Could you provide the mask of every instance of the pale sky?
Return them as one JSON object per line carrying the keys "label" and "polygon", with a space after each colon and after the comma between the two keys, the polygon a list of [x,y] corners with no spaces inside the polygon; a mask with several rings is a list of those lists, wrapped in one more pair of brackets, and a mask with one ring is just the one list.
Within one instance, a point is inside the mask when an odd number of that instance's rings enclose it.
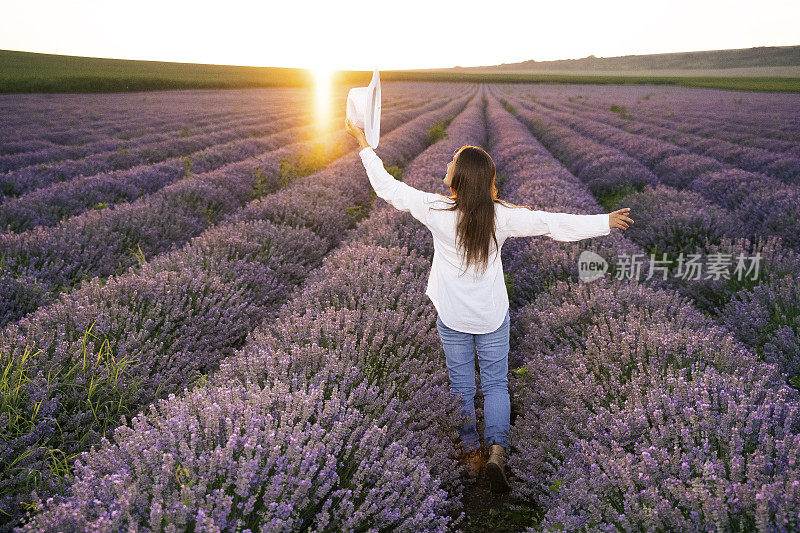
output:
{"label": "pale sky", "polygon": [[371,70],[489,65],[534,59],[538,61],[587,57],[590,53],[598,57],[800,44],[800,0],[648,0],[482,1],[395,0],[329,1],[286,0],[279,2],[144,0],[125,2],[117,0],[0,0],[0,49],[110,58],[263,66]]}

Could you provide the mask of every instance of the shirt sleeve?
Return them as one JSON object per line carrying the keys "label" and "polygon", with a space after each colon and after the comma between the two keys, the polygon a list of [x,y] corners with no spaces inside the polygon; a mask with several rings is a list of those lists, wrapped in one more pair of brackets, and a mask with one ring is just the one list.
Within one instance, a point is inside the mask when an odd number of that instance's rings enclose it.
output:
{"label": "shirt sleeve", "polygon": [[386,201],[400,211],[410,212],[412,216],[427,226],[428,222],[429,209],[428,204],[435,200],[439,195],[418,190],[401,181],[396,179],[386,171],[382,161],[370,146],[362,149],[359,153],[371,184],[378,196]]}
{"label": "shirt sleeve", "polygon": [[570,242],[603,235],[608,235],[610,231],[609,214],[582,215],[556,212],[550,212],[525,208],[510,208],[506,228],[510,237],[547,236],[557,241]]}

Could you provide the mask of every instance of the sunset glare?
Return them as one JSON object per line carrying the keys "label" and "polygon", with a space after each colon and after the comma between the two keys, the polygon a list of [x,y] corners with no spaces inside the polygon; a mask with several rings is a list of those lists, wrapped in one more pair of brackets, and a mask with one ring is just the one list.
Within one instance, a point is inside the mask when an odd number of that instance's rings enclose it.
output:
{"label": "sunset glare", "polygon": [[330,2],[299,0],[295,2],[187,1],[158,2],[143,0],[134,4],[96,0],[0,0],[0,49],[96,57],[219,64],[307,68],[323,65],[331,69],[379,70],[488,65],[519,61],[580,58],[593,54],[599,57],[797,44],[800,2],[785,0],[677,0],[667,3],[624,0],[602,3],[584,0],[566,3],[495,1],[432,2],[416,0],[393,4],[361,0]]}
{"label": "sunset glare", "polygon": [[311,69],[315,80],[315,113],[316,119],[315,123],[318,131],[324,131],[330,128],[331,112],[331,85],[333,69],[322,66]]}

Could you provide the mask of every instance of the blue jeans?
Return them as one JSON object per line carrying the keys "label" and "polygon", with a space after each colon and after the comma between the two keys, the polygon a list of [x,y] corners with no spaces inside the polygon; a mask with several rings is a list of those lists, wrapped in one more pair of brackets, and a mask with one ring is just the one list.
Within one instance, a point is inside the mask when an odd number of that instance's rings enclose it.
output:
{"label": "blue jeans", "polygon": [[462,411],[468,420],[459,430],[461,441],[466,450],[474,450],[480,448],[480,440],[476,427],[474,398],[476,393],[475,376],[475,355],[477,351],[480,373],[481,385],[484,395],[484,413],[485,425],[484,438],[486,445],[499,444],[508,449],[507,440],[510,427],[510,402],[508,386],[508,364],[510,317],[508,311],[504,322],[497,330],[484,334],[474,334],[462,332],[449,328],[437,316],[437,328],[443,344],[452,392],[462,395],[463,404]]}

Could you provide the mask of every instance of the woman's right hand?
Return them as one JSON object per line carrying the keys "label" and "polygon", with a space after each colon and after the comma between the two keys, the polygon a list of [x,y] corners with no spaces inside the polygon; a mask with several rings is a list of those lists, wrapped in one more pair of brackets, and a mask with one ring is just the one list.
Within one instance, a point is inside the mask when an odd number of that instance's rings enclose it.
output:
{"label": "woman's right hand", "polygon": [[624,230],[628,228],[628,222],[632,224],[634,221],[627,216],[630,212],[630,208],[624,208],[614,211],[609,214],[609,224],[610,228],[618,228]]}
{"label": "woman's right hand", "polygon": [[345,123],[346,132],[356,139],[362,149],[369,145],[366,139],[364,132],[350,121],[350,120],[346,118]]}

